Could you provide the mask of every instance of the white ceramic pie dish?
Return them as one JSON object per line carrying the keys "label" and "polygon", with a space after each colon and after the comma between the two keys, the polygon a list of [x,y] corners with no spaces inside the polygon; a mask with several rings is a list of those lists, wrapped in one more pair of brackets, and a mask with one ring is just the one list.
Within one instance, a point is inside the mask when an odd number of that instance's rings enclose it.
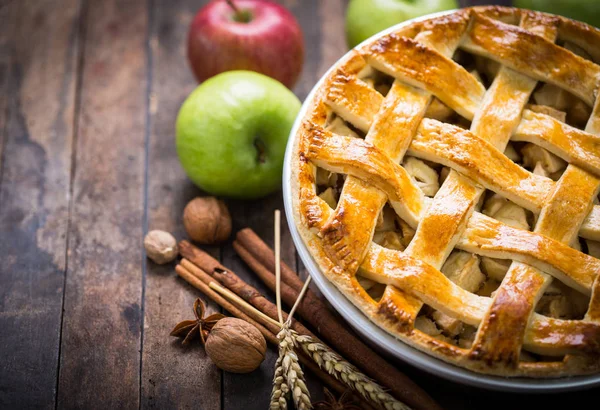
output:
{"label": "white ceramic pie dish", "polygon": [[[304,243],[296,227],[292,207],[292,196],[290,184],[291,176],[291,158],[293,147],[293,142],[302,119],[305,115],[315,92],[329,73],[330,69],[316,84],[305,100],[291,131],[284,160],[283,179],[283,196],[287,220],[294,243],[302,261],[311,275],[313,280],[326,298],[334,307],[367,342],[386,354],[428,372],[459,383],[496,390],[527,393],[542,392],[550,393],[578,390],[600,386],[600,374],[594,375],[553,379],[506,378],[476,373],[453,365],[428,355],[404,343],[377,326],[344,296],[323,274]],[[365,41],[371,41],[409,24],[453,12],[448,11],[428,15],[401,23],[377,34]]]}

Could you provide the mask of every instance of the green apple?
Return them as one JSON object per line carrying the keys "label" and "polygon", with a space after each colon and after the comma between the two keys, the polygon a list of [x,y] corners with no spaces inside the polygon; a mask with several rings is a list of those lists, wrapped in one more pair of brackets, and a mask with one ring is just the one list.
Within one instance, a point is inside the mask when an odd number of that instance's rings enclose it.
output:
{"label": "green apple", "polygon": [[598,0],[582,0],[578,1],[568,0],[513,0],[513,6],[515,7],[541,11],[563,16],[588,23],[596,27],[600,27],[600,5]]}
{"label": "green apple", "polygon": [[228,71],[211,78],[200,85],[190,94],[181,107],[176,121],[176,146],[180,161],[189,178],[202,189],[212,194],[244,199],[250,199],[264,196],[280,188],[285,149],[290,131],[301,105],[297,97],[283,85],[270,77],[252,71]]}
{"label": "green apple", "polygon": [[428,14],[451,9],[458,8],[457,0],[351,0],[348,7],[346,17],[346,39],[349,47],[353,47],[375,34],[398,23]]}

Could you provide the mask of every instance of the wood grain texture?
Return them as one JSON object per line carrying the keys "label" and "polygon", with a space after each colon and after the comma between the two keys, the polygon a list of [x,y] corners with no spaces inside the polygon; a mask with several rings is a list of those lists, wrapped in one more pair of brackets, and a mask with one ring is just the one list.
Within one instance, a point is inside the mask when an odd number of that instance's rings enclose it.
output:
{"label": "wood grain texture", "polygon": [[319,2],[314,0],[284,0],[279,2],[290,10],[297,19],[302,29],[305,47],[305,57],[301,75],[293,90],[300,100],[303,101],[312,89],[319,77],[318,73],[321,49],[318,45],[321,41],[321,34],[322,28],[320,23],[315,18],[318,14],[319,6]]}
{"label": "wood grain texture", "polygon": [[348,1],[344,0],[331,0],[327,1],[318,1],[318,12],[321,34],[321,39],[319,43],[320,49],[320,56],[317,71],[317,80],[326,73],[329,68],[341,57],[348,51],[345,39],[345,14]]}
{"label": "wood grain texture", "polygon": [[[160,267],[144,260],[141,243],[146,228],[172,231],[179,239],[186,236],[180,218],[187,200],[202,193],[188,181],[177,159],[174,142],[174,122],[180,104],[196,85],[185,58],[185,39],[190,19],[207,0],[109,0],[102,2],[83,0],[0,0],[0,256],[0,408],[136,408],[265,409],[269,400],[276,351],[270,346],[267,359],[258,371],[247,375],[222,374],[209,362],[200,346],[184,349],[168,334],[177,320],[191,318],[191,305],[199,293],[174,275],[172,266]],[[305,37],[306,57],[302,76],[294,91],[303,100],[321,75],[346,51],[344,28],[345,0],[280,0],[299,20]],[[394,361],[447,409],[566,408],[593,402],[600,389],[557,395],[514,395],[462,386]],[[273,209],[283,209],[280,192],[257,202],[228,201],[234,220],[234,231],[250,225],[271,246],[273,241]],[[221,247],[207,250],[273,300],[273,296],[234,253],[230,241]],[[306,272],[296,254],[282,214],[284,260],[306,277]],[[308,384],[314,399],[322,397],[321,384],[308,374]],[[61,336],[61,310],[64,297],[65,310]],[[460,0],[461,6],[486,2]]]}
{"label": "wood grain texture", "polygon": [[[224,410],[243,409],[263,409],[268,408],[270,397],[274,367],[277,356],[277,351],[269,345],[265,360],[257,370],[249,374],[241,374],[223,373],[223,406]],[[233,216],[233,233],[248,226],[252,228],[268,245],[273,246],[274,230],[274,209],[283,209],[281,193],[277,192],[263,199],[254,201],[226,201]],[[268,289],[234,252],[229,242],[222,249],[221,263],[232,270],[246,282],[257,288],[260,292],[271,300],[275,300]],[[291,264],[295,259],[295,251],[289,231],[284,219],[282,219],[281,241],[282,239],[281,255],[283,260]]]}
{"label": "wood grain texture", "polygon": [[69,243],[69,259],[65,292],[64,317],[59,375],[58,408],[124,408],[137,409],[139,405],[140,348],[142,289],[142,230],[144,199],[144,180],[147,85],[147,2],[143,0],[87,2],[83,18],[83,64],[81,78],[80,116],[77,120],[77,137]]}
{"label": "wood grain texture", "polygon": [[64,1],[59,11],[52,1],[25,1],[6,4],[0,11],[0,127],[3,131],[4,143],[0,143],[0,253],[2,261],[0,267],[0,408],[54,408],[64,276],[66,264],[66,240],[76,75],[78,18],[78,0]]}
{"label": "wood grain texture", "polygon": [[[150,48],[151,58],[150,128],[148,160],[148,193],[147,198],[148,228],[170,231],[180,240],[186,237],[182,222],[183,209],[189,200],[201,193],[189,180],[179,163],[175,147],[175,121],[180,105],[197,84],[187,64],[186,45],[188,27],[199,5],[197,0],[179,0],[170,2],[152,1]],[[193,318],[192,308],[195,297],[201,297],[207,304],[209,311],[215,311],[218,307],[176,275],[172,264],[160,266],[146,260],[146,276],[141,387],[142,408],[171,409],[199,408],[205,410],[221,409],[221,373],[207,356],[199,342],[187,347],[180,346],[181,340],[168,335],[178,321]],[[219,249],[215,247],[209,250],[218,259]]]}

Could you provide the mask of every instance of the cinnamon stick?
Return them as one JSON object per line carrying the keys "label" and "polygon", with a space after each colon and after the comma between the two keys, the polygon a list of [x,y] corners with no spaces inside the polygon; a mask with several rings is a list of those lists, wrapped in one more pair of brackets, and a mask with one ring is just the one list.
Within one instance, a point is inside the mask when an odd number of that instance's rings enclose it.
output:
{"label": "cinnamon stick", "polygon": [[246,321],[256,327],[270,343],[279,344],[275,333],[272,328],[268,329],[243,312],[220,295],[209,287],[209,283],[214,280],[208,275],[204,278],[200,279],[197,275],[191,272],[181,265],[176,265],[176,273],[190,284],[195,287],[215,302],[234,316]]}
{"label": "cinnamon stick", "polygon": [[[327,343],[371,377],[390,390],[392,394],[412,407],[419,409],[442,409],[439,405],[409,378],[374,352],[344,326],[322,302],[312,294],[313,298],[301,301],[297,311],[302,316],[317,329],[319,333]],[[179,245],[181,255],[216,278],[215,271],[227,271],[229,276],[233,278],[234,273],[228,270],[210,255],[184,240]],[[250,255],[250,251],[240,255],[261,278],[275,277],[272,273]],[[299,293],[285,283],[281,283],[281,295],[286,304],[293,305]],[[246,300],[258,291],[235,276],[241,284],[237,289],[230,289]],[[237,245],[238,250],[242,244]]]}
{"label": "cinnamon stick", "polygon": [[[182,244],[184,250],[180,251],[183,257],[181,264],[189,270],[202,269],[206,266],[212,267],[212,270],[206,270],[210,276],[229,289],[263,313],[275,320],[278,320],[277,308],[274,303],[265,298],[257,289],[249,285],[240,278],[234,273],[226,268],[208,254],[196,249],[187,247],[187,245]],[[291,328],[300,334],[311,336],[317,341],[320,341],[318,337],[296,320],[292,320]],[[287,313],[283,312],[283,319],[287,320]]]}
{"label": "cinnamon stick", "polygon": [[[252,256],[270,272],[275,272],[275,258],[273,250],[250,228],[246,228],[239,231],[236,235],[236,240],[234,243],[234,248],[236,242],[250,252]],[[303,282],[297,274],[282,260],[280,264],[281,270],[281,277],[284,282],[298,292],[303,288]],[[266,284],[270,289],[274,289],[275,284],[273,278],[273,283]],[[315,297],[314,293],[309,289],[308,293]]]}
{"label": "cinnamon stick", "polygon": [[[195,287],[216,303],[236,317],[245,321],[257,327],[269,343],[278,346],[279,343],[273,326],[266,324],[271,330],[270,330],[250,317],[209,287],[210,282],[218,282],[200,269],[194,269],[193,272],[180,265],[176,265],[176,273],[190,284]],[[326,385],[341,395],[349,388],[318,367],[316,363],[302,352],[298,350],[297,355],[302,365],[314,374]],[[361,396],[355,393],[351,393],[354,400],[360,402],[362,408],[373,410],[372,406]]]}
{"label": "cinnamon stick", "polygon": [[[364,343],[340,321],[328,307],[310,290],[304,297],[297,309],[298,314],[315,329],[317,329],[321,338],[364,372],[384,386],[390,389],[391,393],[412,407],[420,409],[442,409],[422,388],[376,353]],[[234,248],[239,255],[272,291],[274,289],[275,281],[274,269],[275,263],[274,253],[251,229],[247,228],[239,232],[234,243]],[[281,288],[283,301],[291,306],[295,301],[302,286],[302,281],[288,266],[282,263],[281,270],[282,283]]]}

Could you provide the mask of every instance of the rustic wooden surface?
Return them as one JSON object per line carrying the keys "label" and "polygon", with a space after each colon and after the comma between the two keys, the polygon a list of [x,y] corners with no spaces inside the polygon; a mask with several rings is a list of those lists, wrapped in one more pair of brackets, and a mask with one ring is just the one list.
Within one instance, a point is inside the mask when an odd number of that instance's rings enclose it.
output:
{"label": "rustic wooden surface", "polygon": [[[191,305],[199,293],[175,276],[172,266],[161,267],[146,261],[141,241],[147,229],[162,228],[184,238],[181,215],[187,201],[202,193],[187,180],[178,162],[174,145],[174,120],[181,102],[196,85],[185,59],[185,39],[190,21],[203,0],[62,0],[0,0],[0,278],[0,409],[27,408],[136,408],[265,409],[268,404],[275,353],[271,348],[259,371],[244,376],[222,373],[212,365],[199,346],[184,349],[168,334],[176,322],[191,317]],[[295,92],[302,100],[322,73],[347,50],[343,36],[345,0],[281,0],[301,21],[307,46],[304,71]],[[592,400],[599,390],[549,396],[496,393],[455,384],[397,363],[448,409],[506,408],[561,408]],[[283,206],[280,192],[256,202],[227,201],[234,219],[234,231],[249,225],[270,244],[273,237],[272,211]],[[229,243],[208,251],[261,290],[268,292],[235,255]],[[287,228],[283,229],[283,258],[304,276]],[[318,382],[309,374],[309,386],[315,398],[323,396]]]}

